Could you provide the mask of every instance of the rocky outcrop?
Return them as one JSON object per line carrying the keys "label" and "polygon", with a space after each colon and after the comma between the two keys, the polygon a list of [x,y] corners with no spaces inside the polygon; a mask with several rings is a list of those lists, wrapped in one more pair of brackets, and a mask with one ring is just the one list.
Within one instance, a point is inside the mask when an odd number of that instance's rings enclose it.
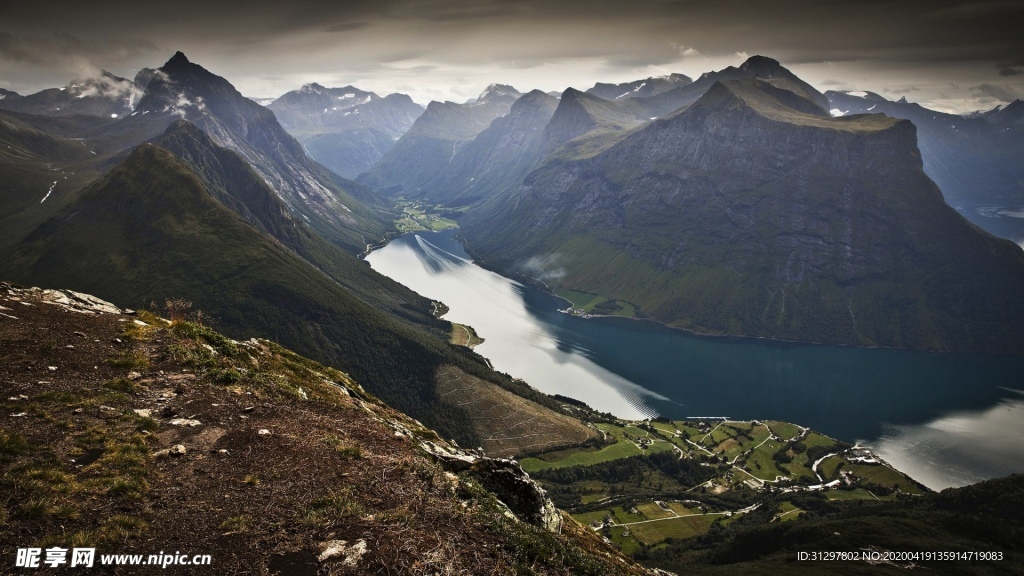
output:
{"label": "rocky outcrop", "polygon": [[557,532],[561,525],[562,517],[543,489],[534,481],[528,475],[515,460],[498,458],[488,458],[450,445],[424,440],[419,443],[421,448],[436,459],[450,472],[465,473],[479,482],[486,489],[492,492],[509,510],[516,518],[531,524],[542,527],[551,532]]}

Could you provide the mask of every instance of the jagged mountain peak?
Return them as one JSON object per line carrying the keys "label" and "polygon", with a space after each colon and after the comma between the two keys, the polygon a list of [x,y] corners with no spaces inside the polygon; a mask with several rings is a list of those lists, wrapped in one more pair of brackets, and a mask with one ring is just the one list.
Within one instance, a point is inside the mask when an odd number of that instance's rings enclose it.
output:
{"label": "jagged mountain peak", "polygon": [[597,83],[585,92],[589,94],[612,100],[641,98],[654,96],[692,83],[692,79],[681,73],[671,73],[666,75],[648,77],[644,79],[615,84],[605,83]]}
{"label": "jagged mountain peak", "polygon": [[578,101],[587,97],[588,96],[586,93],[571,87],[569,87],[563,91],[559,99],[564,102],[573,102]]}
{"label": "jagged mountain peak", "polygon": [[180,51],[176,51],[174,55],[166,62],[163,68],[186,65],[191,63],[184,53]]}
{"label": "jagged mountain peak", "polygon": [[713,107],[717,109],[724,109],[721,103],[724,99],[729,101],[728,107],[734,107],[738,104],[752,109],[765,116],[776,118],[794,113],[825,118],[830,117],[814,100],[785,88],[779,87],[770,82],[756,78],[743,78],[715,82],[693,107]]}
{"label": "jagged mountain peak", "polygon": [[772,58],[760,55],[755,55],[750,57],[740,65],[739,70],[754,73],[759,75],[779,73],[785,69],[780,62]]}
{"label": "jagged mountain peak", "polygon": [[535,89],[523,95],[513,104],[512,108],[513,112],[518,109],[534,105],[541,102],[548,102],[557,100],[558,99],[541,90]]}
{"label": "jagged mountain peak", "polygon": [[522,95],[518,90],[511,86],[502,84],[492,83],[477,97],[476,101],[480,102],[504,96],[518,98]]}

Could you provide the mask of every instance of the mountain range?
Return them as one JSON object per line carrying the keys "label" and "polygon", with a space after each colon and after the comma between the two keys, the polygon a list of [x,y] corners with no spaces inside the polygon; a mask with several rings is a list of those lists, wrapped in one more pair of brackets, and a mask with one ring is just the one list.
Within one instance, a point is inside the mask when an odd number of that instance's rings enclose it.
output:
{"label": "mountain range", "polygon": [[[694,332],[859,346],[1024,354],[1024,251],[957,214],[991,219],[985,208],[1014,212],[1021,103],[966,117],[945,116],[868,93],[822,93],[763,55],[693,80],[680,74],[552,94],[495,84],[467,103],[432,102],[423,110],[406,96],[309,84],[263,106],[179,52],[158,69],[143,69],[131,81],[108,74],[28,96],[0,91],[0,278],[59,291],[0,284],[0,365],[8,376],[0,419],[1,533],[64,545],[69,533],[76,542],[176,542],[193,523],[234,571],[313,574],[324,569],[572,574],[652,574],[607,548],[609,542],[563,515],[511,457],[529,456],[572,481],[654,491],[673,469],[690,480],[720,473],[725,486],[681,484],[731,511],[718,523],[656,503],[644,514],[702,518],[704,533],[636,552],[643,562],[702,573],[815,572],[791,560],[793,550],[896,546],[936,549],[939,542],[1018,553],[1020,476],[914,498],[892,485],[892,502],[834,503],[798,478],[807,494],[793,495],[734,479],[732,463],[687,439],[671,422],[660,422],[664,445],[653,449],[653,422],[623,423],[570,399],[545,396],[450,340],[454,326],[441,318],[446,308],[375,272],[358,256],[394,234],[399,199],[458,209],[461,238],[478,263],[502,273],[609,298],[608,306]],[[771,423],[796,430],[767,460],[837,456],[793,424]],[[588,513],[641,517],[628,501],[596,500],[586,486]],[[775,523],[795,500],[804,520]],[[756,441],[743,433],[730,450]]]}
{"label": "mountain range", "polygon": [[531,399],[520,407],[541,420],[555,423],[551,438],[563,437],[557,403],[489,369],[479,356],[447,342],[451,326],[434,316],[437,305],[377,273],[356,258],[369,241],[384,237],[389,215],[369,189],[330,173],[307,156],[299,143],[282,129],[272,112],[245,98],[226,81],[177,54],[153,74],[140,101],[125,118],[53,117],[1,112],[0,134],[9,145],[0,162],[0,172],[7,176],[0,220],[7,223],[0,240],[7,256],[0,265],[1,276],[26,284],[66,286],[141,307],[171,299],[186,299],[236,339],[270,334],[286,345],[358,376],[374,394],[467,445],[513,450],[502,434],[481,434],[487,422],[440,398],[435,389],[441,373],[474,382],[478,389],[522,394]]}
{"label": "mountain range", "polygon": [[138,83],[145,80],[144,76],[132,81],[104,71],[96,77],[73,81],[63,88],[51,88],[26,96],[4,90],[0,91],[0,110],[6,110],[50,116],[66,116],[78,114],[96,116],[122,117],[133,110],[141,97],[146,85]]}
{"label": "mountain range", "polygon": [[354,178],[369,168],[390,150],[401,136],[405,134],[425,109],[408,96],[403,94],[390,94],[384,97],[349,86],[338,88],[326,88],[313,82],[283,95],[266,106],[272,110],[284,129],[297,138],[315,160],[343,177]]}
{"label": "mountain range", "polygon": [[[1019,247],[976,229],[946,205],[938,188],[924,173],[914,124],[877,114],[830,117],[825,98],[773,61],[756,56],[742,66],[704,78],[736,78],[714,81],[695,102],[643,125],[594,131],[592,117],[615,118],[594,102],[579,107],[578,93],[567,92],[545,131],[571,138],[499,198],[465,215],[463,235],[472,254],[488,267],[549,280],[548,272],[558,270],[558,286],[628,301],[654,320],[703,333],[755,336],[850,345],[1018,353],[1024,351],[1023,312],[1013,294],[1024,287],[1024,256]],[[605,112],[567,115],[563,126],[559,112],[571,107]],[[675,90],[694,90],[702,80]]]}
{"label": "mountain range", "polygon": [[830,91],[826,94],[832,113],[838,115],[877,113],[912,121],[918,130],[918,141],[925,171],[940,188],[947,202],[973,223],[996,235],[1020,242],[1024,239],[1024,219],[1020,213],[1024,203],[1024,126],[1024,104],[1021,100],[984,112],[964,116],[938,112],[905,100],[892,101],[872,92],[844,92]]}
{"label": "mountain range", "polygon": [[477,98],[467,103],[441,102],[431,102],[413,125],[377,163],[356,179],[361,183],[390,196],[401,195],[411,197],[423,194],[426,183],[442,174],[457,151],[488,127],[492,121],[509,113],[512,105],[522,94],[510,86],[491,85]]}

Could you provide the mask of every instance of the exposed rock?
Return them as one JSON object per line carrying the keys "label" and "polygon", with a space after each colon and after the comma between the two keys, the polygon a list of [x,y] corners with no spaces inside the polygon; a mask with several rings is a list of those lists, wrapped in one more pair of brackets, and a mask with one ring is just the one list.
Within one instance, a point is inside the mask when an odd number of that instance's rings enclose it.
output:
{"label": "exposed rock", "polygon": [[271,431],[267,429],[261,429],[258,431],[258,435],[263,436],[271,435]]}
{"label": "exposed rock", "polygon": [[169,452],[171,456],[180,456],[185,455],[187,451],[185,447],[180,444],[176,444],[170,448]]}
{"label": "exposed rock", "polygon": [[519,518],[553,532],[558,531],[561,525],[561,515],[541,487],[529,477],[516,461],[504,459],[479,458],[470,469],[470,474],[479,480],[485,488],[495,493],[504,504]]}
{"label": "exposed rock", "polygon": [[350,546],[346,540],[333,540],[321,543],[320,547],[321,551],[318,557],[319,562],[324,562],[332,558],[343,556],[342,565],[347,566],[354,567],[358,565],[362,557],[367,551],[367,545],[364,539],[360,539]]}
{"label": "exposed rock", "polygon": [[169,421],[169,424],[176,426],[191,427],[196,427],[201,426],[201,422],[197,420],[184,418],[176,418]]}
{"label": "exposed rock", "polygon": [[466,472],[499,498],[517,518],[526,522],[543,527],[551,532],[557,532],[561,526],[561,517],[557,509],[540,486],[534,482],[515,460],[480,457],[463,450],[423,440],[420,445],[424,450],[433,456],[448,470],[454,472]]}

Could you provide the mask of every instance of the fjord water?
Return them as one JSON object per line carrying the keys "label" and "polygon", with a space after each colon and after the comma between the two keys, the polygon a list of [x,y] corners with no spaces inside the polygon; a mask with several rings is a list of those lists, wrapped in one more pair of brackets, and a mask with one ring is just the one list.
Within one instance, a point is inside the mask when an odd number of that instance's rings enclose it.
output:
{"label": "fjord water", "polygon": [[407,234],[365,258],[375,269],[430,298],[444,302],[450,309],[446,319],[473,326],[485,342],[475,349],[499,370],[523,379],[544,392],[572,397],[623,418],[639,418],[655,414],[671,417],[726,417],[736,419],[776,419],[798,423],[845,441],[866,443],[911,476],[936,489],[1024,470],[1024,445],[1017,441],[1024,432],[1024,396],[1015,390],[1024,387],[1024,358],[970,354],[951,354],[800,344],[748,338],[700,337],[649,322],[617,318],[579,318],[558,312],[567,302],[533,287],[524,285],[476,266],[449,232]]}

